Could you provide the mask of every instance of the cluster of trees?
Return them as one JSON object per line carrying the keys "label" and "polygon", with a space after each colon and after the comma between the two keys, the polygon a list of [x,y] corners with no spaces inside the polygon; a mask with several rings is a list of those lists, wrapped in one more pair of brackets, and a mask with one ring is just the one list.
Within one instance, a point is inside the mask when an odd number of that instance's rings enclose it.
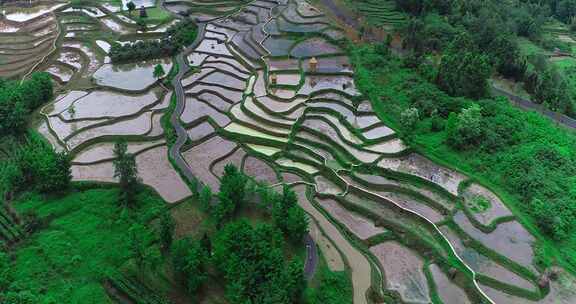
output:
{"label": "cluster of trees", "polygon": [[296,258],[286,261],[284,254],[284,241],[281,231],[269,224],[258,224],[254,226],[244,220],[228,222],[221,229],[217,231],[212,241],[205,236],[202,240],[197,241],[186,238],[177,241],[173,247],[173,264],[176,271],[185,277],[188,291],[193,295],[205,283],[209,275],[209,269],[213,269],[226,280],[226,299],[231,303],[268,303],[283,304],[298,303],[302,297],[305,286],[302,262]]}
{"label": "cluster of trees", "polygon": [[[406,140],[436,151],[453,151],[463,162],[491,180],[503,186],[521,202],[520,206],[526,213],[532,216],[545,233],[558,240],[564,240],[576,230],[576,196],[573,190],[573,174],[576,164],[576,136],[569,131],[556,127],[554,123],[538,114],[525,112],[516,108],[503,98],[485,98],[478,100],[450,96],[416,70],[409,67],[409,59],[398,59],[382,51],[382,47],[367,46],[351,49],[353,59],[357,65],[357,79],[359,87],[374,100],[380,99],[387,103],[388,117],[399,125]],[[382,79],[382,75],[390,75],[384,85],[377,79]],[[445,148],[436,146],[440,143],[445,144]]]}
{"label": "cluster of trees", "polygon": [[197,28],[192,20],[187,19],[170,27],[159,41],[155,40],[146,40],[122,45],[118,43],[113,43],[109,53],[111,59],[113,63],[120,63],[133,62],[161,58],[171,56],[175,54],[182,48],[190,44],[195,40],[197,32]]}
{"label": "cluster of trees", "polygon": [[[525,83],[527,91],[534,97],[534,101],[545,105],[555,111],[559,111],[572,116],[576,115],[574,111],[575,96],[564,78],[550,67],[546,60],[528,58],[522,54],[518,41],[518,37],[524,37],[548,49],[563,47],[562,43],[551,39],[543,34],[542,25],[562,7],[567,7],[566,3],[575,1],[539,1],[511,2],[491,0],[487,1],[464,1],[446,0],[436,1],[396,0],[397,7],[412,15],[412,19],[402,29],[405,47],[412,51],[413,66],[421,65],[429,54],[441,53],[439,67],[427,70],[427,76],[431,78],[446,92],[452,96],[461,96],[476,99],[488,97],[490,93],[488,79],[494,71],[507,78]],[[575,14],[564,9],[562,14],[568,14],[572,18]]]}
{"label": "cluster of trees", "polygon": [[[246,201],[248,177],[245,175],[232,164],[225,165],[218,195],[218,203],[212,204],[212,194],[210,188],[204,187],[200,192],[200,201],[203,209],[211,214],[217,225],[220,226],[229,221],[236,215],[239,209],[245,205]],[[271,214],[274,226],[282,232],[291,241],[295,243],[301,242],[308,229],[308,225],[307,218],[304,211],[297,203],[297,196],[288,186],[284,186],[282,194],[266,189],[260,189],[263,203],[261,207]]]}
{"label": "cluster of trees", "polygon": [[52,80],[49,74],[44,72],[37,73],[33,73],[31,77],[21,82],[5,80],[0,78],[0,136],[12,134],[22,134],[26,129],[27,119],[30,113],[44,103],[53,98],[53,87]]}
{"label": "cluster of trees", "polygon": [[244,204],[246,200],[246,185],[248,181],[248,178],[232,164],[225,165],[225,167],[220,186],[218,197],[219,202],[213,206],[211,206],[211,214],[215,220],[218,226],[220,226],[227,221],[229,221]]}
{"label": "cluster of trees", "polygon": [[269,195],[268,203],[270,204],[272,211],[272,216],[275,226],[283,232],[288,239],[295,243],[301,242],[305,234],[308,230],[308,222],[304,210],[298,205],[296,193],[286,185],[284,185],[282,194],[278,194],[274,192]]}
{"label": "cluster of trees", "polygon": [[13,156],[3,161],[0,167],[0,188],[5,197],[22,190],[36,190],[43,193],[58,192],[68,189],[71,179],[71,161],[68,155],[62,152],[56,152],[51,145],[38,135],[30,134],[16,150]]}
{"label": "cluster of trees", "polygon": [[134,155],[127,152],[127,145],[125,141],[121,140],[116,142],[113,150],[115,157],[113,163],[115,171],[114,172],[114,177],[118,178],[121,191],[119,199],[120,204],[129,207],[135,207],[136,201],[135,197],[139,188],[140,183],[140,179],[138,175],[137,167]]}
{"label": "cluster of trees", "polygon": [[[291,189],[285,187],[283,193],[279,194],[269,189],[248,187],[249,179],[231,163],[225,166],[216,202],[210,188],[204,187],[200,192],[199,197],[202,208],[212,217],[219,230],[210,238],[205,234],[201,240],[186,238],[176,241],[172,247],[172,256],[175,269],[186,283],[188,291],[193,295],[211,276],[222,277],[226,280],[226,298],[231,303],[300,303],[305,287],[302,262],[297,259],[286,261],[284,254],[287,239],[291,244],[298,246],[302,244],[304,235],[308,230],[308,222],[303,210],[297,205],[297,197]],[[271,223],[261,223],[253,225],[242,219],[238,220],[236,216],[240,208],[248,203],[247,195],[259,193],[262,205],[253,205],[254,208],[262,208],[270,214],[272,219]]]}

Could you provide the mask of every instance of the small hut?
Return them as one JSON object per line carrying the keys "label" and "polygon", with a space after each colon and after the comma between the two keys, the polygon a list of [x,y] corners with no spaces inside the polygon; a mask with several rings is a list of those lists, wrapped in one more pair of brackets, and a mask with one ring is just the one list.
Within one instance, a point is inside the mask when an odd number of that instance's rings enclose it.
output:
{"label": "small hut", "polygon": [[316,57],[312,57],[309,62],[309,72],[314,73],[317,71],[318,65],[318,59],[317,61]]}

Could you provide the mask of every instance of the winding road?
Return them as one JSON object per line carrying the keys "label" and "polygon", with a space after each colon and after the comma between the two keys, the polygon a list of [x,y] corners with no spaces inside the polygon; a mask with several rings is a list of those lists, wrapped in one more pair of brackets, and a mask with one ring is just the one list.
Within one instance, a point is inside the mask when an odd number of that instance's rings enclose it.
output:
{"label": "winding road", "polygon": [[186,131],[180,122],[180,118],[184,110],[186,99],[185,92],[181,83],[182,77],[191,69],[186,62],[184,56],[197,47],[204,37],[205,24],[198,24],[198,33],[195,41],[188,47],[181,52],[176,57],[176,63],[180,69],[171,83],[174,89],[174,94],[176,94],[176,105],[171,117],[170,118],[170,122],[176,132],[177,138],[175,143],[170,147],[169,152],[170,157],[173,159],[180,172],[185,175],[185,176],[189,182],[197,179],[180,153],[181,149],[187,141],[188,135]]}

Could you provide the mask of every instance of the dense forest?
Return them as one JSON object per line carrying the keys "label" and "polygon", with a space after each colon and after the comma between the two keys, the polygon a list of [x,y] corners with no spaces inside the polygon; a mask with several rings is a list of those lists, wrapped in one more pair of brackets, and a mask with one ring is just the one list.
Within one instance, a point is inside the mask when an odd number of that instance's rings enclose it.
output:
{"label": "dense forest", "polygon": [[567,43],[554,39],[543,31],[543,25],[553,17],[572,25],[576,1],[473,1],[448,0],[432,1],[406,1],[396,0],[397,7],[413,17],[401,29],[405,47],[410,50],[409,58],[413,67],[419,66],[423,61],[436,60],[430,55],[441,54],[439,68],[422,72],[449,95],[476,98],[488,97],[490,93],[489,77],[495,72],[509,79],[524,83],[525,90],[531,95],[534,102],[544,105],[550,109],[575,117],[575,90],[569,86],[566,77],[551,65],[542,54],[527,55],[523,54],[519,45],[519,38],[527,39],[547,50],[569,51],[570,47]]}

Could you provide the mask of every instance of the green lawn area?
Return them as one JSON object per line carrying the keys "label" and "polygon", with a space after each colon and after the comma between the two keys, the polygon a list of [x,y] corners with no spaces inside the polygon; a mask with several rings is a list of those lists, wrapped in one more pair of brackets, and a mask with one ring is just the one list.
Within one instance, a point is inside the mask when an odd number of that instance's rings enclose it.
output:
{"label": "green lawn area", "polygon": [[165,205],[161,198],[147,190],[137,196],[141,206],[137,212],[127,211],[117,205],[119,191],[115,188],[103,188],[99,189],[78,190],[61,197],[43,197],[37,194],[26,194],[14,204],[17,210],[23,214],[30,211],[35,211],[45,226],[22,243],[14,250],[14,262],[11,270],[14,284],[37,295],[41,295],[41,303],[111,303],[100,284],[107,274],[116,271],[124,265],[129,258],[128,237],[128,230],[132,223],[139,222],[145,223],[150,216]]}
{"label": "green lawn area", "polygon": [[527,56],[539,54],[546,54],[550,52],[548,52],[533,42],[526,38],[519,38],[518,41],[521,50],[524,55]]}

